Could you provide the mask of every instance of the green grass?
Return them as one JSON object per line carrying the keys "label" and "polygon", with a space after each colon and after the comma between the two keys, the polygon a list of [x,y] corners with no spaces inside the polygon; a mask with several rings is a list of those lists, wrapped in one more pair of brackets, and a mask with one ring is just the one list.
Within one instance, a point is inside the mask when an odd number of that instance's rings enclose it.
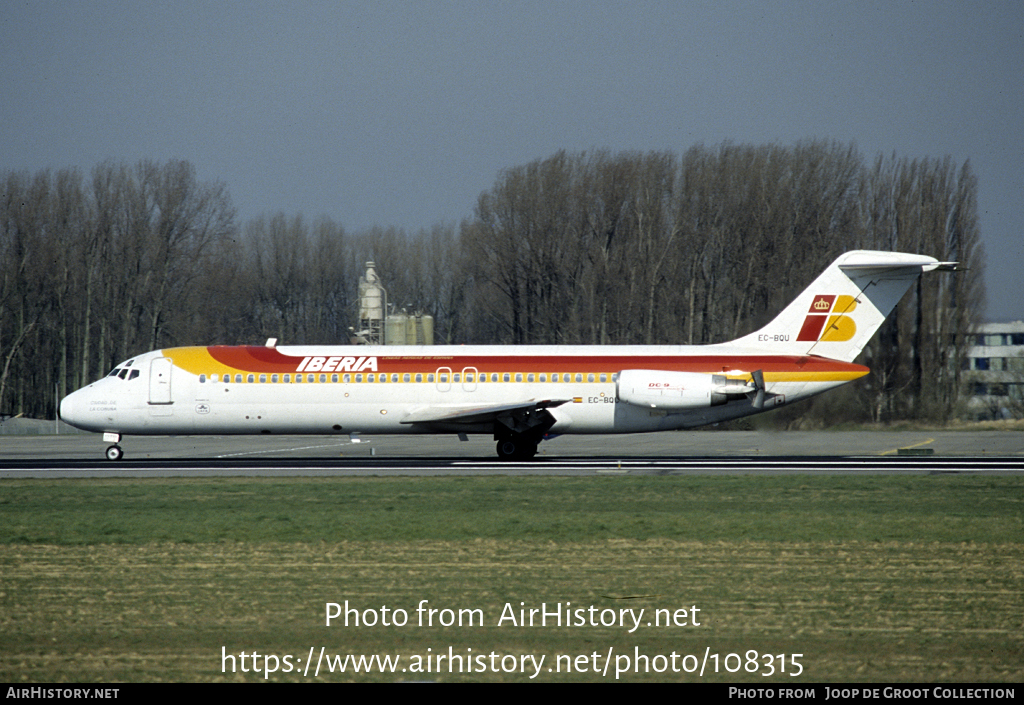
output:
{"label": "green grass", "polygon": [[[259,674],[222,673],[220,649],[306,657],[311,646],[331,653],[430,654],[546,654],[545,670],[559,654],[650,654],[802,654],[803,676],[708,672],[702,680],[794,683],[830,681],[1020,681],[1024,676],[1024,480],[1016,477],[946,476],[738,477],[241,479],[4,481],[0,492],[0,681],[261,680]],[[601,609],[701,609],[701,627],[642,628],[631,634],[619,627],[497,627],[503,606],[523,603],[528,608],[558,602]],[[412,614],[424,598],[435,608],[480,609],[485,626],[325,627],[325,603],[349,601],[360,609],[401,608]],[[529,680],[521,674],[322,674],[319,680]],[[695,673],[630,674],[622,680],[701,680]],[[544,673],[542,680],[612,680],[595,673]],[[275,675],[272,680],[313,680],[292,673]]]}
{"label": "green grass", "polygon": [[807,541],[904,540],[1002,542],[1019,540],[1024,533],[1024,479],[986,476],[675,477],[556,478],[240,479],[36,481],[8,481],[0,485],[0,543],[40,543],[69,546],[114,543],[245,541],[329,542],[347,540],[462,540],[480,538],[565,541],[632,539]]}

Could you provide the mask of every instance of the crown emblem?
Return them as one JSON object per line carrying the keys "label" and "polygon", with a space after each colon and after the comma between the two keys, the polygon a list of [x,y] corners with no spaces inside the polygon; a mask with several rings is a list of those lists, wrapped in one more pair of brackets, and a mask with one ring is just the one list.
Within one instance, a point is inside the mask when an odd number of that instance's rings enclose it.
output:
{"label": "crown emblem", "polygon": [[813,305],[814,309],[820,311],[828,311],[831,306],[831,302],[827,300],[822,298],[815,301]]}

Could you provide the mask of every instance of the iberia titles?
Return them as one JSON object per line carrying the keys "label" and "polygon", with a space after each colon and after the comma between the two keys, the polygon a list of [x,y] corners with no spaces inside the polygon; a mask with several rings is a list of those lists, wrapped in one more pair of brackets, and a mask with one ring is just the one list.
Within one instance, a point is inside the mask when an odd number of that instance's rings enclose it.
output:
{"label": "iberia titles", "polygon": [[330,372],[354,372],[371,371],[375,373],[378,369],[376,356],[347,357],[305,357],[295,372],[313,372],[317,371]]}

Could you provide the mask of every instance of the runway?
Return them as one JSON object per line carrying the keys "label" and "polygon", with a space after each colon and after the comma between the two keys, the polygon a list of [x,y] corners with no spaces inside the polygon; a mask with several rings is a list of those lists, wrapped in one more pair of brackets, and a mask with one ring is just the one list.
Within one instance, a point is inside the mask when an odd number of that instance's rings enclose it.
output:
{"label": "runway", "polygon": [[354,443],[346,437],[249,436],[245,437],[131,437],[124,439],[125,459],[116,463],[101,459],[105,445],[98,435],[0,436],[0,478],[223,477],[256,477],[545,475],[586,476],[720,474],[857,474],[1020,473],[1024,467],[1024,432],[864,432],[789,432],[693,431],[623,436],[564,436],[542,443],[540,453],[532,463],[498,462],[491,439],[476,436],[463,443],[453,436],[391,436],[365,437]]}

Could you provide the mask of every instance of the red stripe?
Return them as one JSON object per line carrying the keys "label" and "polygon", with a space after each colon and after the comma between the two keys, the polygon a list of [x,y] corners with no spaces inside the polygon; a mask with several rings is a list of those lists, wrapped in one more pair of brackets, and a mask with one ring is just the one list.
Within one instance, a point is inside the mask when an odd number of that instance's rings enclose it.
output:
{"label": "red stripe", "polygon": [[[391,356],[377,354],[377,372],[429,373],[445,366],[456,372],[472,366],[480,372],[564,373],[616,372],[625,369],[651,369],[719,374],[736,370],[748,371],[760,369],[766,372],[799,371],[804,372],[868,372],[867,368],[860,365],[813,356],[773,355],[649,355],[639,356],[619,355],[611,356],[574,354],[535,356],[530,355],[484,354],[457,356]],[[262,373],[280,373],[295,372],[305,357],[284,355],[276,349],[259,346],[212,346],[207,348],[210,355],[220,363],[242,371]],[[341,354],[337,349],[318,357],[362,357],[381,348],[356,348]]]}
{"label": "red stripe", "polygon": [[283,373],[295,371],[301,363],[303,358],[283,355],[276,349],[263,346],[212,346],[207,348],[208,352],[214,359],[223,364],[240,370],[256,372]]}

